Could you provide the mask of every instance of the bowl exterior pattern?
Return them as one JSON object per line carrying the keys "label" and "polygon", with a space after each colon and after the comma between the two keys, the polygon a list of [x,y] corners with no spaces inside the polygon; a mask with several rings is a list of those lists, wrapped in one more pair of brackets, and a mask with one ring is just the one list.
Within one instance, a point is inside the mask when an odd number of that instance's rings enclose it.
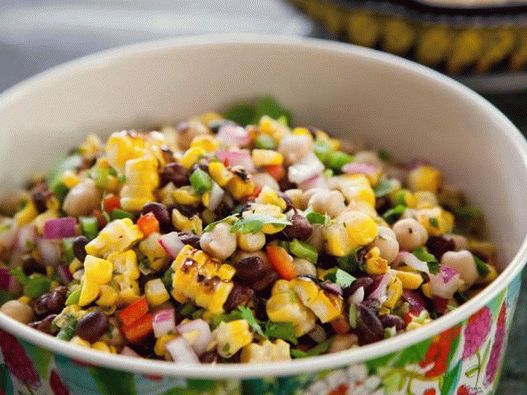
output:
{"label": "bowl exterior pattern", "polygon": [[507,336],[519,293],[521,276],[518,276],[506,289],[466,320],[434,337],[420,342],[408,348],[358,364],[319,372],[286,377],[237,380],[210,380],[149,376],[89,365],[48,351],[0,330],[0,395],[29,394],[133,395],[138,394],[172,395],[187,394],[300,394],[319,395],[362,394],[471,395],[493,393],[496,389],[507,342]]}

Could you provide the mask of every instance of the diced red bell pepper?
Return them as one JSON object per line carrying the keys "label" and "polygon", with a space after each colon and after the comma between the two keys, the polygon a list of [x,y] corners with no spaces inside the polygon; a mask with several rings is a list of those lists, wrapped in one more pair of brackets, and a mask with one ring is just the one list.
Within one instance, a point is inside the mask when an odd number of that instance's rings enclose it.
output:
{"label": "diced red bell pepper", "polygon": [[351,328],[349,322],[349,321],[344,315],[340,315],[340,316],[329,322],[337,334],[342,335],[349,333],[349,332]]}
{"label": "diced red bell pepper", "polygon": [[293,258],[287,252],[284,248],[277,246],[272,245],[268,245],[266,248],[267,256],[270,263],[281,278],[287,280],[291,280],[298,275],[295,268],[293,264]]}
{"label": "diced red bell pepper", "polygon": [[137,321],[148,313],[148,302],[144,296],[135,301],[129,305],[124,309],[117,314],[122,323],[124,327],[129,327]]}
{"label": "diced red bell pepper", "polygon": [[281,165],[270,165],[265,167],[267,171],[275,180],[280,181],[285,175],[285,170],[283,166]]}
{"label": "diced red bell pepper", "polygon": [[160,230],[159,222],[158,221],[153,213],[150,212],[143,215],[141,215],[137,222],[137,225],[142,233],[143,233],[145,237]]}
{"label": "diced red bell pepper", "polygon": [[124,335],[128,341],[132,343],[136,343],[140,341],[153,332],[153,316],[148,313],[137,320],[130,326],[124,326],[121,328]]}
{"label": "diced red bell pepper", "polygon": [[119,209],[121,208],[120,199],[119,197],[113,194],[108,194],[103,200],[103,208],[107,213],[111,213],[113,209]]}

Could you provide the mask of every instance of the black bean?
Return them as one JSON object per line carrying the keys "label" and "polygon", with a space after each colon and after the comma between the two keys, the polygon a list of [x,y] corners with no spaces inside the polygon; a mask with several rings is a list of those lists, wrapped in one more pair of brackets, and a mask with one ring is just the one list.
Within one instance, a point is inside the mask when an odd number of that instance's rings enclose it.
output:
{"label": "black bean", "polygon": [[46,274],[46,268],[41,264],[31,257],[27,257],[27,258],[23,260],[22,266],[24,273],[28,276],[34,273]]}
{"label": "black bean", "polygon": [[91,343],[93,343],[100,339],[104,334],[108,328],[108,318],[102,312],[98,311],[94,311],[87,314],[80,319],[77,324],[76,330],[76,334],[81,338]]}
{"label": "black bean", "polygon": [[142,214],[152,213],[158,221],[161,226],[171,225],[170,213],[165,205],[157,202],[149,202],[144,206],[142,210]]}
{"label": "black bean", "polygon": [[288,237],[292,239],[295,238],[301,240],[307,240],[311,235],[313,231],[313,227],[309,221],[305,217],[300,214],[294,214],[291,219],[292,224],[287,226],[284,231]]}
{"label": "black bean", "polygon": [[37,317],[43,317],[48,315],[49,313],[48,303],[49,297],[52,295],[49,293],[45,293],[47,294],[42,295],[36,299],[30,302],[30,306],[32,307],[33,311]]}
{"label": "black bean", "polygon": [[240,281],[245,282],[253,282],[259,278],[261,278],[264,273],[266,269],[264,262],[261,257],[254,255],[256,256],[250,256],[240,260],[236,266],[236,276]]}
{"label": "black bean", "polygon": [[357,323],[357,329],[360,335],[359,340],[360,344],[369,344],[384,339],[384,328],[379,318],[373,310],[363,304],[359,304],[359,311]]}
{"label": "black bean", "polygon": [[268,270],[262,276],[262,277],[257,280],[253,283],[251,287],[255,290],[260,292],[261,291],[265,290],[267,288],[276,281],[279,277],[277,273],[273,270]]}
{"label": "black bean", "polygon": [[160,188],[171,182],[177,187],[181,187],[189,184],[189,179],[187,175],[187,169],[181,165],[175,162],[173,162],[166,165],[163,169],[160,174]]}
{"label": "black bean", "polygon": [[209,364],[216,363],[218,359],[218,353],[217,355],[216,351],[209,351],[207,352],[206,352],[199,357],[200,363],[207,364]]}
{"label": "black bean", "polygon": [[406,326],[406,324],[404,320],[400,317],[396,315],[391,314],[387,314],[385,315],[381,315],[379,318],[384,328],[388,328],[395,327],[397,331],[403,330]]}
{"label": "black bean", "polygon": [[179,232],[178,235],[183,244],[189,245],[195,248],[199,248],[200,237],[194,234],[190,233],[183,232]]}
{"label": "black bean", "polygon": [[53,334],[57,332],[59,328],[54,328],[52,325],[53,320],[58,316],[56,314],[52,314],[39,321],[35,321],[27,325],[42,332],[49,334]]}
{"label": "black bean", "polygon": [[366,290],[372,285],[374,281],[372,278],[368,277],[359,277],[361,278],[357,278],[345,292],[346,296],[347,296],[354,294],[359,288],[363,287],[366,295]]}
{"label": "black bean", "polygon": [[67,290],[66,286],[60,286],[52,291],[47,301],[47,306],[50,313],[60,313],[64,307],[66,298]]}
{"label": "black bean", "polygon": [[39,213],[44,213],[47,209],[47,205],[46,203],[51,194],[48,190],[46,185],[43,183],[39,183],[31,192],[30,196],[35,207]]}
{"label": "black bean", "polygon": [[254,291],[250,288],[246,286],[241,285],[235,282],[234,285],[224,305],[224,309],[229,312],[237,308],[238,306],[245,305],[250,301],[254,294]]}
{"label": "black bean", "polygon": [[427,240],[426,246],[429,252],[434,255],[437,260],[440,261],[442,256],[445,252],[455,250],[455,243],[452,239],[448,239],[443,237],[432,236]]}
{"label": "black bean", "polygon": [[73,241],[73,242],[72,246],[75,257],[81,262],[83,262],[86,257],[87,253],[86,254],[85,246],[89,243],[89,239],[85,236],[81,235],[82,236],[77,236]]}

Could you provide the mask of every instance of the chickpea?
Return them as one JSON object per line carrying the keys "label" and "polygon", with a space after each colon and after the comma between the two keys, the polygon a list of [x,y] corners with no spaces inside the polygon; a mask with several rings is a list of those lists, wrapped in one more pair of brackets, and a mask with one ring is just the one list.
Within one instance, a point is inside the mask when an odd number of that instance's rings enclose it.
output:
{"label": "chickpea", "polygon": [[1,312],[22,323],[27,324],[30,322],[34,321],[35,318],[31,307],[17,300],[11,300],[1,305],[0,309]]}
{"label": "chickpea", "polygon": [[294,267],[298,275],[306,275],[316,277],[317,273],[315,265],[309,261],[305,259],[301,258],[294,258],[293,263]]}
{"label": "chickpea", "polygon": [[327,190],[320,188],[312,188],[307,190],[303,191],[300,202],[303,209],[307,208],[309,201],[313,195],[314,197],[315,193],[327,191]]}
{"label": "chickpea", "polygon": [[307,241],[309,244],[316,248],[319,253],[324,251],[324,246],[325,240],[323,228],[324,228],[324,225],[318,224],[314,224],[313,226],[311,235]]}
{"label": "chickpea", "polygon": [[343,335],[337,335],[332,338],[328,353],[334,353],[347,350],[353,347],[358,345],[358,339],[357,335],[353,334],[347,334]]}
{"label": "chickpea", "polygon": [[95,185],[94,181],[90,179],[87,179],[78,184],[69,191],[63,203],[63,209],[68,215],[76,217],[79,216],[91,214],[91,211],[99,207],[101,198],[101,192]]}
{"label": "chickpea", "polygon": [[472,286],[479,277],[476,265],[472,253],[467,250],[463,250],[459,251],[448,251],[444,253],[441,259],[441,264],[454,269],[459,272],[460,278],[464,281],[464,285],[459,289],[462,291],[466,290]]}
{"label": "chickpea", "polygon": [[335,217],[345,210],[346,207],[344,197],[341,192],[337,191],[326,191],[322,192],[318,192],[312,196],[309,200],[309,204],[315,212],[326,213],[331,217]]}
{"label": "chickpea", "polygon": [[304,204],[303,197],[304,192],[300,189],[289,189],[284,192],[287,197],[291,200],[292,204],[296,209],[300,209],[302,210],[306,208],[306,205]]}
{"label": "chickpea", "polygon": [[212,230],[203,234],[200,240],[200,245],[203,250],[212,256],[222,261],[226,259],[234,253],[237,247],[236,234],[230,232],[230,225],[224,223],[220,223]]}
{"label": "chickpea", "polygon": [[247,234],[238,234],[237,239],[239,248],[244,251],[249,252],[255,252],[260,250],[264,247],[266,240],[265,234],[262,232],[251,234],[252,233]]}
{"label": "chickpea", "polygon": [[312,151],[313,143],[312,139],[306,135],[296,135],[292,134],[284,137],[281,141],[277,149],[284,157],[286,164],[290,164],[294,163],[298,161],[307,154]]}
{"label": "chickpea", "polygon": [[446,237],[445,238],[453,241],[455,246],[455,250],[457,251],[464,250],[468,248],[468,242],[467,238],[461,235],[453,234],[446,234],[442,237]]}
{"label": "chickpea", "polygon": [[396,236],[394,232],[391,228],[384,226],[378,226],[378,235],[374,242],[374,246],[378,247],[380,251],[381,257],[385,258],[389,263],[393,261],[396,257],[399,251],[399,244],[397,240]]}
{"label": "chickpea", "polygon": [[257,173],[252,176],[255,186],[263,188],[265,186],[266,186],[276,191],[280,190],[279,184],[277,182],[270,174],[266,173]]}
{"label": "chickpea", "polygon": [[418,247],[423,246],[426,242],[428,238],[428,234],[425,228],[416,220],[411,218],[408,218],[397,221],[393,226],[393,230],[396,236],[398,242],[402,250],[411,251]]}

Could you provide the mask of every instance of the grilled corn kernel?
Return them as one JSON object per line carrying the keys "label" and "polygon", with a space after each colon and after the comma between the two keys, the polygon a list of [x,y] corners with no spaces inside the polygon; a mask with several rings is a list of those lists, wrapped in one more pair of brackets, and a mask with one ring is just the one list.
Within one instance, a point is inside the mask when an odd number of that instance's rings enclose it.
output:
{"label": "grilled corn kernel", "polygon": [[403,288],[402,282],[398,277],[394,277],[390,284],[388,285],[387,290],[387,300],[382,305],[390,309],[393,309],[402,296]]}
{"label": "grilled corn kernel", "polygon": [[138,279],[140,275],[138,266],[136,253],[132,250],[129,250],[122,253],[115,252],[109,255],[107,259],[113,263],[115,272],[123,275],[130,279],[134,280]]}
{"label": "grilled corn kernel", "polygon": [[408,185],[412,191],[427,191],[435,193],[440,189],[442,185],[443,179],[442,175],[439,170],[431,166],[424,165],[416,168],[411,171],[408,176]]}
{"label": "grilled corn kernel", "polygon": [[112,133],[107,142],[105,148],[108,160],[111,166],[121,171],[123,171],[126,162],[132,159],[138,158],[144,155],[144,140],[138,135],[131,134],[125,131]]}
{"label": "grilled corn kernel", "polygon": [[248,252],[255,252],[260,250],[264,247],[266,240],[265,234],[262,232],[258,232],[253,234],[249,233],[245,234],[241,233],[237,235],[237,239],[238,247],[242,250]]}
{"label": "grilled corn kernel", "polygon": [[136,300],[139,297],[140,293],[139,285],[137,281],[127,277],[123,275],[117,275],[113,278],[119,289],[120,303],[129,304]]}
{"label": "grilled corn kernel", "polygon": [[190,147],[193,148],[198,148],[202,149],[207,152],[213,152],[217,150],[219,146],[218,142],[213,136],[204,134],[202,135],[195,136],[191,143]]}
{"label": "grilled corn kernel", "polygon": [[151,234],[139,244],[139,251],[146,257],[148,261],[148,268],[154,271],[158,271],[165,268],[167,264],[167,255],[165,251],[161,246],[159,242],[160,237],[159,233],[156,232]]}
{"label": "grilled corn kernel", "polygon": [[280,339],[278,339],[273,342],[265,340],[259,344],[253,343],[243,347],[240,357],[240,361],[243,363],[253,362],[269,362],[291,360],[290,351],[290,344]]}
{"label": "grilled corn kernel", "polygon": [[365,271],[369,274],[383,274],[387,273],[389,266],[388,261],[380,256],[380,250],[378,247],[374,247],[369,250],[365,257],[366,260],[365,265]]}
{"label": "grilled corn kernel", "polygon": [[272,165],[282,165],[284,159],[282,155],[278,152],[274,150],[262,149],[252,149],[252,157],[254,164],[258,167],[262,167]]}
{"label": "grilled corn kernel", "polygon": [[160,357],[164,357],[166,352],[166,346],[170,341],[174,340],[177,336],[173,334],[166,334],[156,339],[156,342],[154,346],[154,353]]}
{"label": "grilled corn kernel", "polygon": [[240,200],[251,195],[254,191],[254,183],[251,177],[246,173],[242,176],[234,172],[234,177],[227,183],[226,188],[236,200]]}
{"label": "grilled corn kernel", "polygon": [[188,169],[190,169],[202,156],[206,154],[206,150],[200,147],[192,147],[185,151],[183,155],[180,160],[180,164],[184,167]]}
{"label": "grilled corn kernel", "polygon": [[178,209],[173,209],[172,214],[172,223],[176,230],[186,232],[191,232],[195,234],[200,234],[202,231],[202,222],[201,218],[197,215],[195,215],[190,218],[188,218],[181,214]]}
{"label": "grilled corn kernel", "polygon": [[263,187],[255,201],[258,203],[275,205],[275,206],[279,207],[282,211],[286,209],[287,205],[284,199],[278,195],[278,192],[271,188],[266,185]]}
{"label": "grilled corn kernel", "polygon": [[100,288],[100,295],[96,302],[96,304],[102,307],[111,307],[116,305],[118,301],[119,297],[119,293],[111,286],[107,285],[101,285]]}
{"label": "grilled corn kernel", "polygon": [[323,323],[331,321],[342,314],[343,301],[341,296],[326,292],[310,279],[301,277],[291,280],[291,287],[302,302],[304,306],[308,307],[320,320]]}
{"label": "grilled corn kernel", "polygon": [[326,241],[326,249],[328,254],[339,257],[348,255],[355,247],[354,244],[349,241],[348,233],[345,228],[343,224],[339,223],[335,223],[325,227],[324,230]]}
{"label": "grilled corn kernel", "polygon": [[84,275],[87,280],[95,282],[97,284],[106,284],[110,282],[112,278],[113,266],[112,262],[89,255],[87,255],[84,262]]}
{"label": "grilled corn kernel", "polygon": [[199,203],[201,199],[200,195],[195,192],[191,186],[185,186],[175,189],[173,192],[173,197],[175,202],[182,205],[194,205]]}
{"label": "grilled corn kernel", "polygon": [[144,292],[148,302],[152,306],[157,306],[169,300],[170,297],[161,279],[154,279],[147,282],[145,286]]}
{"label": "grilled corn kernel", "polygon": [[105,257],[114,252],[120,252],[124,251],[143,236],[138,227],[128,218],[111,221],[98,235],[98,236],[85,246],[87,254],[95,256],[100,256]]}
{"label": "grilled corn kernel", "polygon": [[28,224],[36,218],[38,214],[38,212],[35,207],[32,201],[30,200],[29,199],[23,209],[19,211],[14,215],[14,219],[18,226],[22,226]]}
{"label": "grilled corn kernel", "polygon": [[260,120],[258,124],[258,128],[261,133],[266,134],[272,136],[274,140],[278,142],[286,135],[290,132],[288,127],[278,121],[275,120],[266,115],[264,115]]}
{"label": "grilled corn kernel", "polygon": [[253,336],[249,329],[249,323],[245,320],[244,319],[227,322],[221,322],[219,326],[214,330],[213,335],[218,344],[217,350],[220,355],[225,358],[229,358],[245,346],[251,343],[253,339]]}
{"label": "grilled corn kernel", "polygon": [[404,289],[409,289],[414,290],[419,288],[423,282],[422,276],[418,273],[407,271],[395,270],[394,272],[401,281]]}
{"label": "grilled corn kernel", "polygon": [[229,183],[229,181],[233,179],[234,174],[227,169],[221,162],[217,161],[209,162],[209,173],[213,180],[221,187],[223,187]]}

